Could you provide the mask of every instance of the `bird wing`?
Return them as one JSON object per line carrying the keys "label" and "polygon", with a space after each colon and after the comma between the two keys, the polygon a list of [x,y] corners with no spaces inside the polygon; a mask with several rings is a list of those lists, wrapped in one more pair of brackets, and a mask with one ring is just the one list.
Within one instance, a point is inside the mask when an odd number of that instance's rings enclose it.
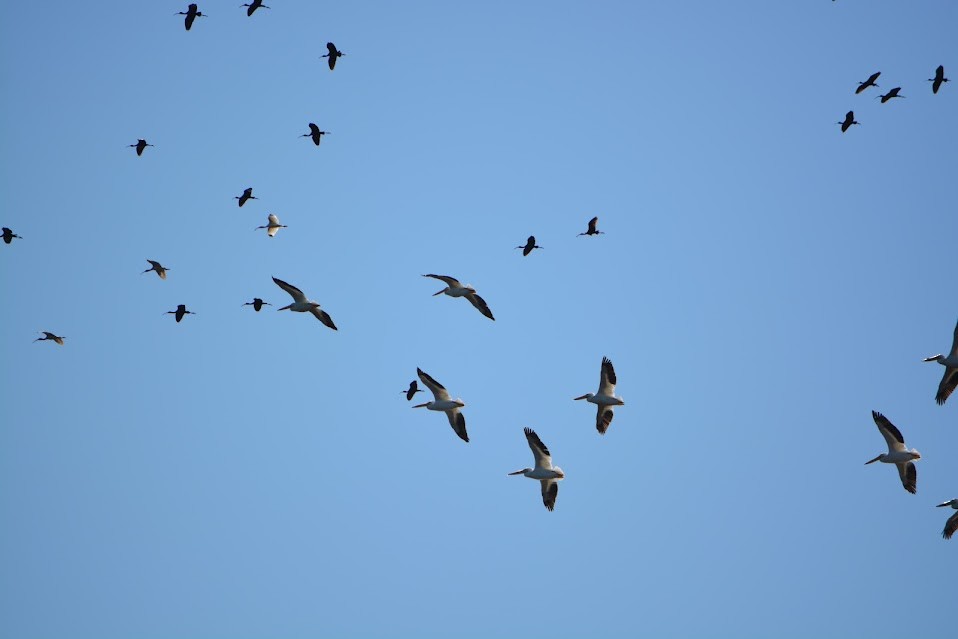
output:
{"label": "bird wing", "polygon": [[309,311],[326,326],[334,330],[338,330],[328,313],[327,313],[320,308],[314,307]]}
{"label": "bird wing", "polygon": [[898,463],[896,464],[904,489],[910,493],[915,494],[917,491],[917,473],[915,464],[910,461],[902,463]]}
{"label": "bird wing", "polygon": [[599,433],[604,435],[608,429],[612,421],[614,415],[612,406],[606,406],[598,405],[596,427]]}
{"label": "bird wing", "polygon": [[335,46],[332,42],[327,42],[326,46],[328,51],[328,55],[333,56],[335,56],[338,52]]}
{"label": "bird wing", "polygon": [[470,293],[465,296],[471,304],[481,312],[486,317],[494,321],[495,319],[490,309],[482,297],[474,293]]}
{"label": "bird wing", "polygon": [[535,460],[535,467],[547,470],[553,469],[550,452],[532,428],[525,427],[524,432],[528,443],[533,453]]}
{"label": "bird wing", "polygon": [[958,385],[958,368],[946,367],[935,397],[937,404],[943,405]]}
{"label": "bird wing", "polygon": [[946,522],[942,535],[944,539],[950,539],[954,533],[958,530],[958,512],[955,512]]}
{"label": "bird wing", "polygon": [[873,418],[881,433],[885,439],[888,446],[889,452],[901,452],[907,450],[901,432],[882,414],[876,411],[872,411]]}
{"label": "bird wing", "polygon": [[958,354],[958,324],[956,324],[953,335],[953,342],[951,350],[948,358],[955,358]]}
{"label": "bird wing", "polygon": [[425,273],[424,277],[428,277],[440,280],[444,282],[449,286],[455,288],[461,288],[462,284],[455,278],[446,275],[426,274]]}
{"label": "bird wing", "polygon": [[445,411],[445,412],[451,426],[457,435],[465,442],[469,442],[468,433],[467,435],[465,418],[458,407]]}
{"label": "bird wing", "polygon": [[597,216],[591,219],[588,224],[588,232],[593,235],[596,231],[596,229],[598,218]]}
{"label": "bird wing", "polygon": [[616,381],[616,377],[612,362],[608,358],[603,357],[600,376],[600,381],[598,394],[605,395],[610,397],[614,396]]}
{"label": "bird wing", "polygon": [[543,479],[545,480],[540,480],[543,503],[549,511],[553,511],[557,497],[558,489],[558,483],[552,479]]}
{"label": "bird wing", "polygon": [[430,390],[433,394],[436,401],[449,401],[451,398],[447,390],[439,383],[421,369],[417,368],[417,373],[420,379]]}
{"label": "bird wing", "polygon": [[281,288],[293,297],[294,301],[300,303],[307,301],[305,294],[298,288],[286,282],[275,277],[272,277],[273,281]]}

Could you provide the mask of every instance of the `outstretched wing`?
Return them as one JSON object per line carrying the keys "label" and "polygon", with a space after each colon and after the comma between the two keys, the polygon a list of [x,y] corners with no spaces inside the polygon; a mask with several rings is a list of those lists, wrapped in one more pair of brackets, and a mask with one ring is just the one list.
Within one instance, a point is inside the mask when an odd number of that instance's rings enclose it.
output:
{"label": "outstretched wing", "polygon": [[937,403],[943,405],[958,385],[958,368],[946,367],[935,398]]}
{"label": "outstretched wing", "polygon": [[909,460],[908,462],[896,464],[903,486],[909,493],[915,494],[917,491],[917,473],[915,464]]}
{"label": "outstretched wing", "polygon": [[425,273],[424,277],[428,277],[440,280],[444,282],[449,286],[455,288],[461,288],[462,286],[460,282],[455,278],[446,275],[426,274]]}
{"label": "outstretched wing", "polygon": [[543,503],[549,511],[553,511],[557,497],[558,489],[558,483],[552,479],[543,479],[545,480],[540,480]]}
{"label": "outstretched wing", "polygon": [[536,468],[540,468],[546,470],[550,470],[553,468],[551,460],[551,455],[548,449],[532,428],[525,427],[524,432],[528,443],[534,455]]}
{"label": "outstretched wing", "polygon": [[872,411],[873,418],[881,433],[885,439],[888,446],[889,452],[899,451],[907,451],[901,432],[882,414],[876,411]]}
{"label": "outstretched wing", "polygon": [[944,539],[950,539],[954,533],[958,530],[958,512],[956,512],[947,520],[943,531],[942,535]]}
{"label": "outstretched wing", "polygon": [[608,429],[613,419],[613,406],[604,406],[598,405],[596,427],[599,433],[604,435]]}
{"label": "outstretched wing", "polygon": [[483,315],[492,320],[496,321],[490,309],[482,297],[475,293],[470,293],[465,296],[472,305],[480,311]]}
{"label": "outstretched wing", "polygon": [[286,282],[275,277],[271,278],[278,286],[291,295],[295,302],[303,303],[307,301],[305,294],[298,288]]}
{"label": "outstretched wing", "polygon": [[326,326],[334,330],[338,330],[328,313],[327,313],[320,308],[314,307],[309,311]]}
{"label": "outstretched wing", "polygon": [[430,390],[433,394],[436,401],[449,401],[451,398],[447,390],[439,383],[421,369],[417,368],[417,373],[420,379]]}
{"label": "outstretched wing", "polygon": [[468,433],[467,435],[465,418],[458,407],[445,411],[450,424],[456,434],[465,442],[469,442]]}

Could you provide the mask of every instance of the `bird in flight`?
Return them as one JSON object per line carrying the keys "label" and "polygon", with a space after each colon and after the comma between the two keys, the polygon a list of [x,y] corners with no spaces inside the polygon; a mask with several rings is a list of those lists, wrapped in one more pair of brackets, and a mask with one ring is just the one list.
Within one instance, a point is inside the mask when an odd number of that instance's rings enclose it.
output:
{"label": "bird in flight", "polygon": [[165,268],[158,262],[153,260],[147,259],[146,261],[151,264],[151,268],[143,271],[142,274],[149,273],[147,272],[155,271],[160,279],[166,279],[166,274],[169,269]]}
{"label": "bird in flight", "polygon": [[269,237],[275,236],[279,229],[288,227],[279,223],[278,217],[274,214],[268,214],[268,224],[266,225],[256,227],[254,230],[267,229],[267,233]]}
{"label": "bird in flight", "polygon": [[242,196],[234,196],[234,199],[238,199],[238,206],[241,207],[250,199],[259,199],[252,195],[253,190],[251,187],[244,189]]}
{"label": "bird in flight", "polygon": [[956,325],[953,335],[953,343],[948,358],[941,354],[925,358],[923,361],[928,362],[936,361],[945,367],[945,369],[937,391],[935,399],[939,405],[943,405],[958,385],[958,323]]}
{"label": "bird in flight", "polygon": [[270,7],[262,4],[262,0],[254,0],[251,3],[239,5],[242,6],[248,7],[247,14],[250,18],[256,10],[260,8],[270,9]]}
{"label": "bird in flight", "polygon": [[591,219],[588,224],[588,231],[578,234],[579,237],[584,235],[589,236],[600,234],[604,234],[604,232],[597,230],[596,225],[597,227],[598,217],[596,216]]}
{"label": "bird in flight", "polygon": [[175,320],[178,324],[182,320],[185,315],[190,314],[197,314],[187,310],[185,304],[179,304],[175,311],[168,311],[164,314],[175,314]]}
{"label": "bird in flight", "polygon": [[318,126],[314,123],[309,123],[308,126],[311,132],[303,134],[298,137],[310,137],[315,145],[319,146],[321,142],[321,136],[330,134],[332,132],[324,131],[320,130]]}
{"label": "bird in flight", "polygon": [[286,282],[275,277],[272,277],[273,281],[293,298],[294,302],[289,305],[278,309],[278,311],[287,310],[298,312],[310,312],[325,325],[333,330],[338,330],[328,313],[322,310],[319,303],[307,299],[304,293],[296,287]]}
{"label": "bird in flight", "polygon": [[860,85],[856,89],[855,93],[858,94],[862,92],[872,86],[877,87],[879,86],[875,82],[882,72],[874,72],[866,81],[857,83]]}
{"label": "bird in flight", "polygon": [[529,236],[525,245],[514,247],[517,249],[523,249],[523,256],[527,256],[535,249],[542,249],[543,247],[536,245],[536,240],[534,236]]}
{"label": "bird in flight", "polygon": [[936,70],[935,77],[927,80],[932,82],[933,93],[936,95],[943,82],[949,82],[949,79],[944,77],[944,70],[943,65],[939,65]]}
{"label": "bird in flight", "polygon": [[145,139],[139,139],[137,143],[129,145],[128,146],[136,149],[137,156],[142,156],[143,153],[146,147],[152,147],[156,145],[149,144]]}
{"label": "bird in flight", "polygon": [[922,458],[916,449],[908,450],[904,443],[904,439],[901,433],[885,416],[878,412],[872,410],[872,416],[888,447],[888,453],[882,453],[864,464],[867,465],[877,461],[895,464],[898,470],[903,486],[907,492],[915,494],[917,490],[917,473],[913,461]]}
{"label": "bird in flight", "polygon": [[414,380],[410,382],[408,390],[402,391],[400,392],[406,395],[407,401],[411,401],[415,394],[418,393],[425,392],[418,388],[417,382],[418,381]]}
{"label": "bird in flight", "polygon": [[883,104],[890,100],[894,98],[905,98],[905,96],[900,95],[899,92],[901,89],[901,87],[894,87],[885,94],[876,96],[881,99],[881,103]]}
{"label": "bird in flight", "polygon": [[10,228],[6,227],[2,227],[2,238],[5,244],[10,244],[14,238],[20,239],[24,239],[22,237],[14,233]]}
{"label": "bird in flight", "polygon": [[574,398],[574,400],[584,400],[597,405],[596,427],[599,433],[604,435],[608,429],[613,418],[613,406],[624,405],[624,400],[614,395],[616,380],[616,375],[611,361],[607,358],[603,357],[600,374],[600,384],[597,394],[590,393]]}
{"label": "bird in flight", "polygon": [[849,111],[846,115],[844,120],[836,123],[841,125],[841,129],[842,133],[846,132],[852,125],[859,125],[860,123],[855,120],[854,111]]}
{"label": "bird in flight", "polygon": [[460,398],[452,399],[446,388],[418,367],[417,372],[420,379],[430,390],[434,396],[434,401],[413,406],[413,408],[425,408],[429,410],[445,412],[450,424],[457,436],[465,442],[469,442],[466,426],[465,418],[460,409],[466,405]]}
{"label": "bird in flight", "polygon": [[553,511],[557,497],[558,489],[557,482],[565,478],[565,474],[559,466],[553,466],[550,452],[532,428],[525,427],[524,432],[528,443],[533,453],[535,461],[535,468],[527,468],[507,474],[511,476],[520,475],[540,481],[543,504],[549,511]]}
{"label": "bird in flight", "polygon": [[40,337],[34,340],[34,342],[39,341],[45,341],[50,340],[61,346],[64,345],[64,341],[65,337],[56,335],[50,332],[42,331],[44,337]]}
{"label": "bird in flight", "polygon": [[[943,539],[950,539],[958,528],[958,512],[953,513],[946,522],[946,523],[942,533]],[[953,499],[937,505],[937,507],[950,507],[958,511],[958,499]]]}
{"label": "bird in flight", "polygon": [[331,42],[327,42],[326,46],[329,52],[320,57],[328,58],[328,65],[331,72],[335,67],[337,58],[345,55],[343,52],[338,50],[335,45]]}
{"label": "bird in flight", "polygon": [[186,31],[190,30],[196,17],[207,17],[199,10],[196,3],[189,4],[186,12],[177,12],[176,15],[186,15],[184,22]]}
{"label": "bird in flight", "polygon": [[433,294],[433,296],[445,294],[451,297],[464,297],[478,310],[485,316],[494,321],[495,319],[491,311],[483,298],[478,295],[473,287],[469,285],[463,285],[456,279],[450,276],[431,274],[426,274],[422,276],[441,280],[447,284],[445,288]]}
{"label": "bird in flight", "polygon": [[270,303],[266,302],[260,298],[254,297],[253,301],[242,304],[245,305],[249,305],[253,306],[255,312],[259,312],[264,305],[271,305]]}

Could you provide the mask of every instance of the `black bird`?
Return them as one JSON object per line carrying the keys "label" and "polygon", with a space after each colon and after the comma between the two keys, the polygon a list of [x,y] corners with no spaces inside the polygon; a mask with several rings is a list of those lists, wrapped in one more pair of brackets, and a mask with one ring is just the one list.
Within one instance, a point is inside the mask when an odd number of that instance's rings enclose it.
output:
{"label": "black bird", "polygon": [[249,187],[250,188],[246,188],[241,196],[234,196],[234,199],[238,199],[238,206],[241,207],[250,199],[259,199],[252,195],[253,188]]}
{"label": "black bird", "polygon": [[197,4],[193,3],[194,4],[189,4],[187,12],[177,12],[176,15],[185,15],[185,27],[188,32],[190,30],[196,17],[207,17],[202,12],[198,11]]}
{"label": "black bird", "polygon": [[330,134],[330,132],[320,130],[317,125],[313,123],[309,123],[310,133],[304,134],[298,137],[310,137],[315,145],[318,146],[320,145],[322,135]]}
{"label": "black bird", "polygon": [[141,156],[147,146],[156,146],[151,144],[147,143],[147,141],[143,139],[139,139],[137,143],[129,145],[128,146],[136,149],[137,156]]}
{"label": "black bird", "polygon": [[255,312],[259,312],[264,305],[272,305],[269,303],[264,301],[260,298],[254,297],[253,301],[242,304],[245,305],[249,305],[253,306]]}
{"label": "black bird", "polygon": [[13,238],[23,239],[21,236],[14,234],[12,230],[6,227],[2,227],[2,237],[3,241],[7,244],[11,243]]}
{"label": "black bird", "polygon": [[39,341],[44,341],[51,340],[60,345],[64,345],[64,341],[65,337],[56,335],[52,333],[46,331],[42,331],[45,337],[41,337],[34,340],[34,342]]}
{"label": "black bird", "polygon": [[529,236],[528,240],[524,246],[518,246],[514,248],[519,249],[523,249],[523,256],[527,256],[534,249],[540,249],[544,247],[536,245],[536,241],[534,236]]}
{"label": "black bird", "polygon": [[142,274],[148,273],[154,270],[160,278],[166,280],[166,272],[171,269],[164,268],[159,262],[153,260],[147,259],[146,261],[151,264],[151,268],[146,270],[141,273]]}
{"label": "black bird", "polygon": [[337,58],[342,56],[345,54],[338,50],[335,45],[331,42],[327,42],[328,53],[320,57],[327,57],[329,69],[332,71],[335,66]]}
{"label": "black bird", "polygon": [[944,77],[944,70],[943,65],[939,65],[936,70],[935,77],[927,80],[933,82],[932,88],[934,94],[938,94],[937,93],[940,87],[943,82],[947,82],[950,80]]}
{"label": "black bird", "polygon": [[858,83],[859,85],[854,93],[858,94],[862,92],[869,87],[872,86],[879,87],[874,81],[880,76],[881,72],[874,72],[866,81]]}
{"label": "black bird", "polygon": [[587,235],[592,236],[590,235],[603,234],[605,233],[602,231],[598,231],[596,228],[598,217],[596,216],[591,219],[588,224],[588,228],[587,232],[581,233],[577,236]]}
{"label": "black bird", "polygon": [[175,311],[169,311],[164,314],[174,314],[176,322],[179,323],[183,318],[187,314],[194,314],[196,313],[186,310],[185,304],[180,304]]}
{"label": "black bird", "polygon": [[883,104],[891,99],[896,98],[905,98],[905,96],[898,95],[901,87],[895,87],[886,94],[878,96],[877,97],[881,98],[881,103]]}
{"label": "black bird", "polygon": [[418,388],[417,380],[414,380],[410,383],[408,391],[401,391],[401,393],[405,393],[407,401],[411,401],[416,393],[425,392]]}
{"label": "black bird", "polygon": [[262,4],[262,0],[253,0],[252,3],[240,5],[248,7],[247,11],[247,15],[251,17],[256,10],[256,9],[261,8],[269,9],[270,7]]}
{"label": "black bird", "polygon": [[860,123],[854,120],[854,111],[849,111],[846,115],[844,121],[836,122],[841,125],[841,130],[843,133],[846,132],[851,125],[859,125]]}

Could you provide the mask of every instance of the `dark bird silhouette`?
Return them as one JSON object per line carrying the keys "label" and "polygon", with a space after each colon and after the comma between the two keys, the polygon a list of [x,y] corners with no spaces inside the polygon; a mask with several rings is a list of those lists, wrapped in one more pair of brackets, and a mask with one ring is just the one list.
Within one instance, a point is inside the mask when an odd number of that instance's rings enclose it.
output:
{"label": "dark bird silhouette", "polygon": [[240,5],[241,6],[248,7],[247,11],[247,15],[251,17],[255,11],[259,8],[269,9],[270,7],[262,4],[262,0],[253,0],[252,3]]}
{"label": "dark bird silhouette", "polygon": [[331,72],[334,68],[336,63],[337,58],[342,56],[345,54],[343,52],[338,50],[335,45],[331,42],[327,42],[328,53],[322,56],[328,58],[328,65]]}
{"label": "dark bird silhouette", "polygon": [[144,271],[140,274],[144,274],[152,271],[156,272],[160,279],[166,279],[166,272],[171,269],[164,268],[159,262],[153,260],[147,259],[146,261],[151,264],[151,268]]}
{"label": "dark bird silhouette", "polygon": [[11,229],[6,227],[2,227],[2,237],[3,241],[7,244],[11,244],[13,238],[24,239],[18,235],[13,233]]}
{"label": "dark bird silhouette", "polygon": [[129,145],[128,146],[136,149],[137,156],[141,156],[144,151],[146,147],[151,146],[149,147],[156,146],[151,144],[147,143],[147,141],[143,139],[139,139],[137,143]]}
{"label": "dark bird silhouette", "polygon": [[250,199],[259,199],[252,195],[253,188],[249,187],[250,188],[246,188],[241,196],[234,196],[234,199],[238,199],[238,206],[241,207]]}
{"label": "dark bird silhouette", "polygon": [[860,123],[854,120],[854,111],[849,111],[846,115],[844,121],[838,122],[836,123],[841,125],[841,130],[843,133],[846,132],[851,125],[859,125]]}
{"label": "dark bird silhouette", "polygon": [[882,72],[874,72],[866,81],[857,83],[860,85],[856,89],[855,93],[858,94],[862,92],[870,86],[879,87],[875,82]]}
{"label": "dark bird silhouette", "polygon": [[543,247],[536,245],[536,241],[534,236],[529,236],[528,240],[524,246],[518,246],[514,248],[519,249],[523,249],[523,256],[526,256],[531,253],[533,249],[542,249]]}
{"label": "dark bird silhouette", "polygon": [[298,137],[310,137],[315,145],[319,147],[321,140],[321,136],[324,135],[330,134],[330,132],[320,130],[318,126],[313,123],[309,123],[310,133],[304,134]]}
{"label": "dark bird silhouette", "polygon": [[174,314],[176,322],[179,323],[183,318],[187,314],[196,314],[196,313],[186,310],[186,306],[184,304],[180,304],[175,311],[169,311],[164,314]]}
{"label": "dark bird silhouette", "polygon": [[34,342],[39,341],[44,341],[51,340],[60,345],[64,345],[64,341],[65,337],[56,335],[50,332],[42,331],[44,337],[41,337],[34,340]]}
{"label": "dark bird silhouette", "polygon": [[255,312],[259,312],[264,305],[271,305],[270,303],[266,302],[260,298],[254,297],[253,301],[242,304],[245,305],[249,305],[253,306]]}
{"label": "dark bird silhouette", "polygon": [[185,28],[188,32],[190,30],[196,17],[207,17],[202,12],[198,11],[197,4],[193,3],[188,5],[188,9],[187,12],[177,12],[176,15],[185,15]]}
{"label": "dark bird silhouette", "polygon": [[410,383],[408,391],[401,391],[401,393],[405,393],[407,401],[411,401],[416,393],[425,392],[418,388],[417,380],[414,380]]}
{"label": "dark bird silhouette", "polygon": [[937,93],[943,82],[949,82],[949,79],[944,77],[944,70],[943,65],[939,65],[936,70],[935,77],[927,80],[933,82],[932,88],[934,94],[938,94]]}
{"label": "dark bird silhouette", "polygon": [[591,219],[588,224],[588,231],[578,234],[578,236],[587,235],[592,236],[590,235],[604,234],[604,232],[596,229],[598,218],[597,216]]}
{"label": "dark bird silhouette", "polygon": [[905,96],[898,95],[901,87],[895,87],[885,94],[878,96],[881,100],[882,105],[893,98],[905,98]]}

